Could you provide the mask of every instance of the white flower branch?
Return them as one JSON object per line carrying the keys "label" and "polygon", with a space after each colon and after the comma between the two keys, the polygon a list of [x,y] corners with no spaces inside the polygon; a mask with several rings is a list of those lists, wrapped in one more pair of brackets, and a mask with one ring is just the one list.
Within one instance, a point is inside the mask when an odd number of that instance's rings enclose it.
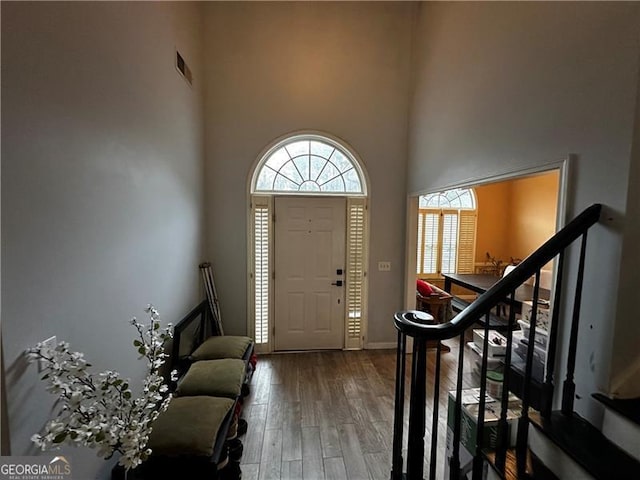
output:
{"label": "white flower branch", "polygon": [[[64,444],[97,448],[99,456],[109,458],[116,452],[121,453],[120,464],[127,469],[134,468],[147,459],[151,452],[147,446],[153,423],[161,412],[166,410],[171,399],[169,389],[159,371],[168,356],[164,351],[165,344],[172,336],[171,324],[161,329],[158,311],[151,304],[144,310],[150,317],[147,326],[133,318],[130,323],[138,330],[139,339],[132,341],[141,358],[147,358],[147,373],[143,381],[142,397],[134,398],[127,379],[123,379],[117,372],[109,371],[93,374],[86,372],[89,366],[81,352],[70,352],[68,343],[60,342],[53,349],[40,343],[25,352],[31,362],[44,360],[46,374],[41,378],[47,382],[47,390],[61,399],[61,408],[57,415],[46,424],[44,432],[32,435],[32,441],[43,450],[55,449]],[[171,381],[175,381],[175,370],[171,375]]]}

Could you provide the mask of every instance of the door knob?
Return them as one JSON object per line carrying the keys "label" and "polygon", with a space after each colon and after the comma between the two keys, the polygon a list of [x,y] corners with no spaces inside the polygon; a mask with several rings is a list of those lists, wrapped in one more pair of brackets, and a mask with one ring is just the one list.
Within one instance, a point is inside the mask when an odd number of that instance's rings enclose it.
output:
{"label": "door knob", "polygon": [[341,280],[337,280],[337,281],[332,283],[331,285],[337,286],[341,287],[343,285],[343,281]]}

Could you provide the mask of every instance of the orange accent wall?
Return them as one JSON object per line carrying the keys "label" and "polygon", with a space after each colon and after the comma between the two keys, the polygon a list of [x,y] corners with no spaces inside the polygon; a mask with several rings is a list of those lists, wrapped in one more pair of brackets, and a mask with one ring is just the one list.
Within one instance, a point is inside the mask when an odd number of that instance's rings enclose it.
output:
{"label": "orange accent wall", "polygon": [[506,265],[510,258],[525,258],[555,233],[559,180],[559,171],[556,170],[539,175],[475,187],[478,209],[476,247],[476,262],[486,262],[486,251],[497,259],[501,259]]}
{"label": "orange accent wall", "polygon": [[510,195],[510,223],[509,247],[514,257],[525,258],[555,233],[556,225],[559,172],[554,171],[547,174],[509,181]]}
{"label": "orange accent wall", "polygon": [[486,253],[489,252],[493,257],[508,260],[510,254],[508,242],[509,238],[509,206],[510,182],[501,182],[493,184],[485,185],[474,188],[478,205],[477,216],[476,251],[475,262],[486,262]]}

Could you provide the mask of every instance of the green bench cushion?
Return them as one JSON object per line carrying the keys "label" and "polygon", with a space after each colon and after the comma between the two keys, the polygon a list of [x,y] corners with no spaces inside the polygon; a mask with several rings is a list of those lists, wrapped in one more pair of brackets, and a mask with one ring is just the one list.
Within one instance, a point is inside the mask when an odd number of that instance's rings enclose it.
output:
{"label": "green bench cushion", "polygon": [[191,354],[191,358],[195,361],[221,359],[225,358],[242,359],[252,342],[251,338],[243,336],[213,336],[208,338]]}
{"label": "green bench cushion", "polygon": [[214,447],[219,430],[226,416],[234,404],[233,400],[226,398],[219,398],[203,396],[174,398],[170,402],[168,409],[159,416],[153,423],[148,445],[152,450],[152,455],[185,455],[212,456]]}
{"label": "green bench cushion", "polygon": [[216,397],[225,397],[233,399],[237,398],[240,394],[242,385],[244,381],[246,370],[245,361],[237,359],[222,359],[218,360],[211,360],[199,361],[192,364],[180,383],[178,385],[176,395],[181,396],[193,396],[204,395]]}

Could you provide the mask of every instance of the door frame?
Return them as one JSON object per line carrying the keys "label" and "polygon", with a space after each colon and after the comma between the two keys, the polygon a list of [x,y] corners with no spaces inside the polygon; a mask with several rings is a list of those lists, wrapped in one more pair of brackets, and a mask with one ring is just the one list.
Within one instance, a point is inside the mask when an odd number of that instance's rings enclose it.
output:
{"label": "door frame", "polygon": [[[446,185],[436,188],[410,194],[407,198],[406,234],[405,279],[405,309],[415,309],[415,291],[417,236],[418,199],[420,195],[460,188],[467,188],[521,178],[555,170],[559,171],[557,206],[556,211],[556,231],[560,230],[568,220],[568,195],[570,184],[570,173],[571,165],[575,160],[575,155],[571,154],[561,160],[491,176],[475,178],[464,182]],[[551,292],[555,292],[557,262],[554,262],[553,267]]]}
{"label": "door frame", "polygon": [[[344,342],[343,350],[360,350],[364,348],[368,332],[368,279],[369,257],[369,219],[368,198],[360,196],[342,196],[346,201],[346,225],[345,266],[344,325]],[[266,300],[267,316],[269,320],[268,327],[267,341],[263,343],[256,342],[255,347],[257,353],[275,353],[274,334],[274,324],[273,320],[275,309],[274,274],[276,269],[275,260],[275,241],[274,236],[275,224],[275,197],[289,195],[259,195],[255,194],[250,197],[247,219],[247,230],[248,234],[247,251],[248,266],[247,275],[247,328],[248,336],[255,339],[256,333],[255,305],[256,299],[255,276],[255,230],[254,225],[256,209],[262,209],[267,212],[268,220],[267,224],[268,236],[267,244],[268,252],[268,291]],[[363,215],[362,276],[361,283],[359,329],[359,335],[356,339],[350,331],[351,322],[348,296],[353,284],[348,265],[349,259],[351,222],[353,222],[353,212],[359,212]]]}
{"label": "door frame", "polygon": [[247,266],[247,335],[256,339],[256,321],[255,308],[256,300],[255,277],[255,212],[258,207],[267,214],[268,220],[266,227],[268,239],[266,246],[268,253],[268,291],[265,302],[267,311],[268,325],[267,341],[263,343],[256,342],[255,347],[257,353],[274,353],[273,330],[274,326],[273,317],[275,309],[273,278],[275,269],[274,260],[274,197],[297,195],[296,192],[266,192],[254,193],[253,188],[256,173],[266,157],[283,143],[299,138],[316,138],[334,145],[350,155],[352,162],[359,172],[364,192],[359,194],[339,193],[340,194],[306,192],[297,194],[305,196],[337,196],[346,198],[346,264],[349,260],[350,242],[350,232],[358,211],[362,222],[362,272],[358,325],[358,334],[357,339],[350,330],[352,322],[350,315],[348,295],[352,286],[356,283],[350,280],[349,267],[345,264],[345,281],[344,350],[360,350],[364,348],[368,332],[368,290],[369,244],[370,235],[369,226],[370,214],[368,204],[370,192],[370,181],[362,160],[355,150],[344,140],[328,133],[314,130],[304,130],[283,135],[271,142],[260,152],[249,171],[247,178]]}

